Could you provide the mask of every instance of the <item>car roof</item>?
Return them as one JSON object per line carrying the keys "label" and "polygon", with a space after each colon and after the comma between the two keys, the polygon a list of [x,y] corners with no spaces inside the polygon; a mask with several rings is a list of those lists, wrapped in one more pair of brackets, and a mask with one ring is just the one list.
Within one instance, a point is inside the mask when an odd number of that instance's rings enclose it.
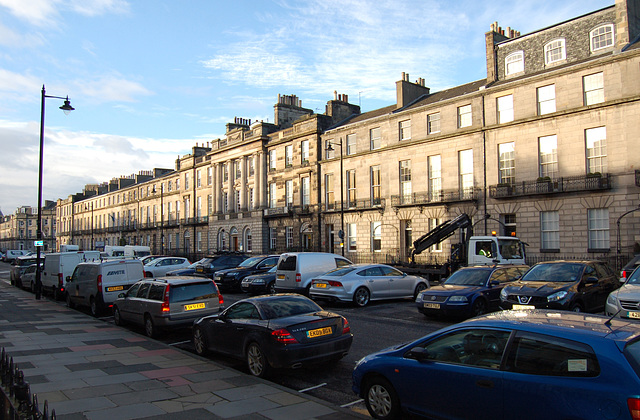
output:
{"label": "car roof", "polygon": [[262,295],[250,297],[241,300],[246,301],[261,302],[273,300],[277,300],[279,298],[288,297],[292,297],[304,299],[309,299],[304,296],[296,293],[277,293],[279,294],[267,295]]}
{"label": "car roof", "polygon": [[630,321],[601,315],[551,310],[511,310],[496,312],[464,321],[456,326],[471,326],[504,327],[546,334],[553,332],[569,339],[571,335],[578,336],[588,336],[627,341],[640,337],[640,324]]}
{"label": "car roof", "polygon": [[162,277],[142,279],[141,281],[154,281],[156,282],[167,283],[171,285],[182,284],[186,284],[198,282],[206,283],[209,282],[214,282],[210,278],[206,277],[198,276],[165,276],[167,277]]}

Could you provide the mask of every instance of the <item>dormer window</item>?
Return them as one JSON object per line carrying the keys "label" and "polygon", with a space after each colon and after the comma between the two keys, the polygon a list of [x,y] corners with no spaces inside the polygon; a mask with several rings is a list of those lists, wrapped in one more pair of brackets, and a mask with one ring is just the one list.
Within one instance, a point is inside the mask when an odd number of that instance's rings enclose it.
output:
{"label": "dormer window", "polygon": [[523,51],[518,51],[508,55],[505,59],[505,71],[506,75],[511,75],[519,73],[524,71],[524,56]]}
{"label": "dormer window", "polygon": [[613,46],[614,42],[613,24],[606,24],[596,28],[590,32],[590,44],[592,52]]}
{"label": "dormer window", "polygon": [[565,38],[560,38],[550,42],[544,46],[545,60],[545,64],[547,65],[564,60],[566,59]]}

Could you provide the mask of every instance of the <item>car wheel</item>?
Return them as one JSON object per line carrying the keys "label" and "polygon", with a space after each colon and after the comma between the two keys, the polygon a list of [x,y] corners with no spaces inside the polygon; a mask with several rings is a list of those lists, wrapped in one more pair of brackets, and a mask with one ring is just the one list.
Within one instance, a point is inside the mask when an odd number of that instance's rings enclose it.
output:
{"label": "car wheel", "polygon": [[427,289],[427,285],[424,283],[420,283],[416,286],[413,297],[414,299],[415,300],[421,292]]}
{"label": "car wheel", "polygon": [[358,306],[363,307],[367,305],[369,303],[370,299],[370,293],[368,289],[364,287],[359,287],[355,292],[353,298],[354,303]]}
{"label": "car wheel", "polygon": [[571,307],[571,311],[576,312],[583,312],[583,309],[581,304],[580,303],[576,303]]}
{"label": "car wheel", "polygon": [[474,303],[472,309],[474,316],[478,316],[486,313],[487,311],[487,307],[486,302],[483,298],[478,298]]}
{"label": "car wheel", "polygon": [[269,283],[267,287],[267,292],[272,295],[277,293],[275,287],[275,281],[270,283]]}
{"label": "car wheel", "polygon": [[119,326],[123,326],[124,324],[124,322],[121,316],[121,313],[118,307],[116,306],[114,306],[114,321],[115,325]]}
{"label": "car wheel", "polygon": [[91,298],[90,301],[90,311],[92,316],[97,317],[101,314],[101,307],[99,303],[96,298]]}
{"label": "car wheel", "polygon": [[72,301],[70,296],[69,293],[66,293],[66,303],[67,307],[72,309],[76,306],[75,305]]}
{"label": "car wheel", "polygon": [[154,276],[153,275],[151,272],[145,271],[145,276],[146,278],[150,278]]}
{"label": "car wheel", "polygon": [[380,377],[370,380],[367,384],[365,390],[365,404],[371,416],[376,419],[384,420],[399,419],[401,413],[399,400],[393,387],[386,379]]}
{"label": "car wheel", "polygon": [[247,349],[246,356],[247,366],[251,374],[257,377],[264,378],[268,375],[269,365],[267,360],[261,348],[257,343],[254,342],[249,345]]}
{"label": "car wheel", "polygon": [[148,313],[146,316],[145,314],[144,325],[145,333],[147,336],[152,338],[156,336],[156,329],[153,321],[150,315]]}
{"label": "car wheel", "polygon": [[201,356],[205,356],[208,352],[208,345],[205,336],[204,331],[199,327],[193,327],[193,343],[196,353]]}

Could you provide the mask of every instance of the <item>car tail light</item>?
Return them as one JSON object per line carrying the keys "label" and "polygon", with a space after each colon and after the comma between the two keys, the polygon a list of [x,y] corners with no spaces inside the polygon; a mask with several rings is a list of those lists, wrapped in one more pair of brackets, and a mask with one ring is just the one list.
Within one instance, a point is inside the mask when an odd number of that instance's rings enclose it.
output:
{"label": "car tail light", "polygon": [[332,280],[328,281],[329,285],[333,287],[343,287],[342,283],[338,281],[335,281]]}
{"label": "car tail light", "polygon": [[58,284],[59,288],[62,288],[63,286],[63,273],[58,273]]}
{"label": "car tail light", "polygon": [[219,300],[219,304],[221,307],[224,303],[224,299],[223,296],[219,291],[218,293]]}
{"label": "car tail light", "polygon": [[98,275],[97,280],[97,288],[101,293],[102,289],[102,275]]}
{"label": "car tail light", "polygon": [[273,338],[277,341],[281,343],[289,344],[298,342],[290,333],[288,330],[283,328],[283,329],[274,330],[271,334]]}
{"label": "car tail light", "polygon": [[343,328],[342,332],[343,334],[347,334],[350,333],[350,326],[348,320],[344,317],[342,317]]}
{"label": "car tail light", "polygon": [[300,273],[296,273],[296,280],[294,281],[298,282],[301,282],[301,275]]}
{"label": "car tail light", "polygon": [[631,417],[633,420],[637,420],[640,419],[640,399],[638,398],[628,398],[627,402]]}
{"label": "car tail light", "polygon": [[141,277],[146,278],[146,272],[147,271],[143,270],[143,276]]}
{"label": "car tail light", "polygon": [[170,291],[170,286],[168,283],[165,290],[164,298],[161,309],[162,313],[166,313],[170,312],[170,305],[169,301]]}

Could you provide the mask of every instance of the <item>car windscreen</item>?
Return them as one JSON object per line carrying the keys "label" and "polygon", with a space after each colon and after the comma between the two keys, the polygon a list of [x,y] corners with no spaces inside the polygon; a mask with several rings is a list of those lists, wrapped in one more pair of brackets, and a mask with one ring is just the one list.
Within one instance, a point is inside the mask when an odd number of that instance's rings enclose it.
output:
{"label": "car windscreen", "polygon": [[626,282],[626,284],[631,284],[640,285],[640,266],[636,268],[628,278]]}
{"label": "car windscreen", "polygon": [[519,240],[499,239],[498,244],[500,253],[504,259],[519,259],[523,258],[522,244]]}
{"label": "car windscreen", "polygon": [[265,319],[275,319],[320,311],[323,309],[312,301],[305,298],[299,298],[292,296],[282,297],[274,298],[259,302],[259,305]]}
{"label": "car windscreen", "polygon": [[355,268],[350,266],[344,266],[346,267],[342,267],[334,269],[322,275],[323,276],[341,277],[355,270]]}
{"label": "car windscreen", "polygon": [[252,257],[254,258],[249,258],[241,262],[238,266],[239,267],[248,268],[256,266],[259,263],[265,258],[262,257]]}
{"label": "car windscreen", "polygon": [[297,256],[293,255],[289,255],[284,258],[281,258],[278,264],[278,270],[292,271],[296,271]]}
{"label": "car windscreen", "polygon": [[212,282],[197,282],[199,283],[194,283],[175,285],[170,285],[170,302],[182,302],[194,300],[201,300],[215,298],[218,296],[216,288]]}
{"label": "car windscreen", "polygon": [[533,266],[523,277],[521,281],[533,281],[556,282],[573,282],[578,280],[581,278],[584,268],[584,264],[578,263],[544,263]]}
{"label": "car windscreen", "polygon": [[487,279],[491,273],[491,270],[481,269],[467,269],[465,270],[460,270],[452,274],[443,284],[448,285],[457,285],[478,286],[482,286],[486,284]]}

